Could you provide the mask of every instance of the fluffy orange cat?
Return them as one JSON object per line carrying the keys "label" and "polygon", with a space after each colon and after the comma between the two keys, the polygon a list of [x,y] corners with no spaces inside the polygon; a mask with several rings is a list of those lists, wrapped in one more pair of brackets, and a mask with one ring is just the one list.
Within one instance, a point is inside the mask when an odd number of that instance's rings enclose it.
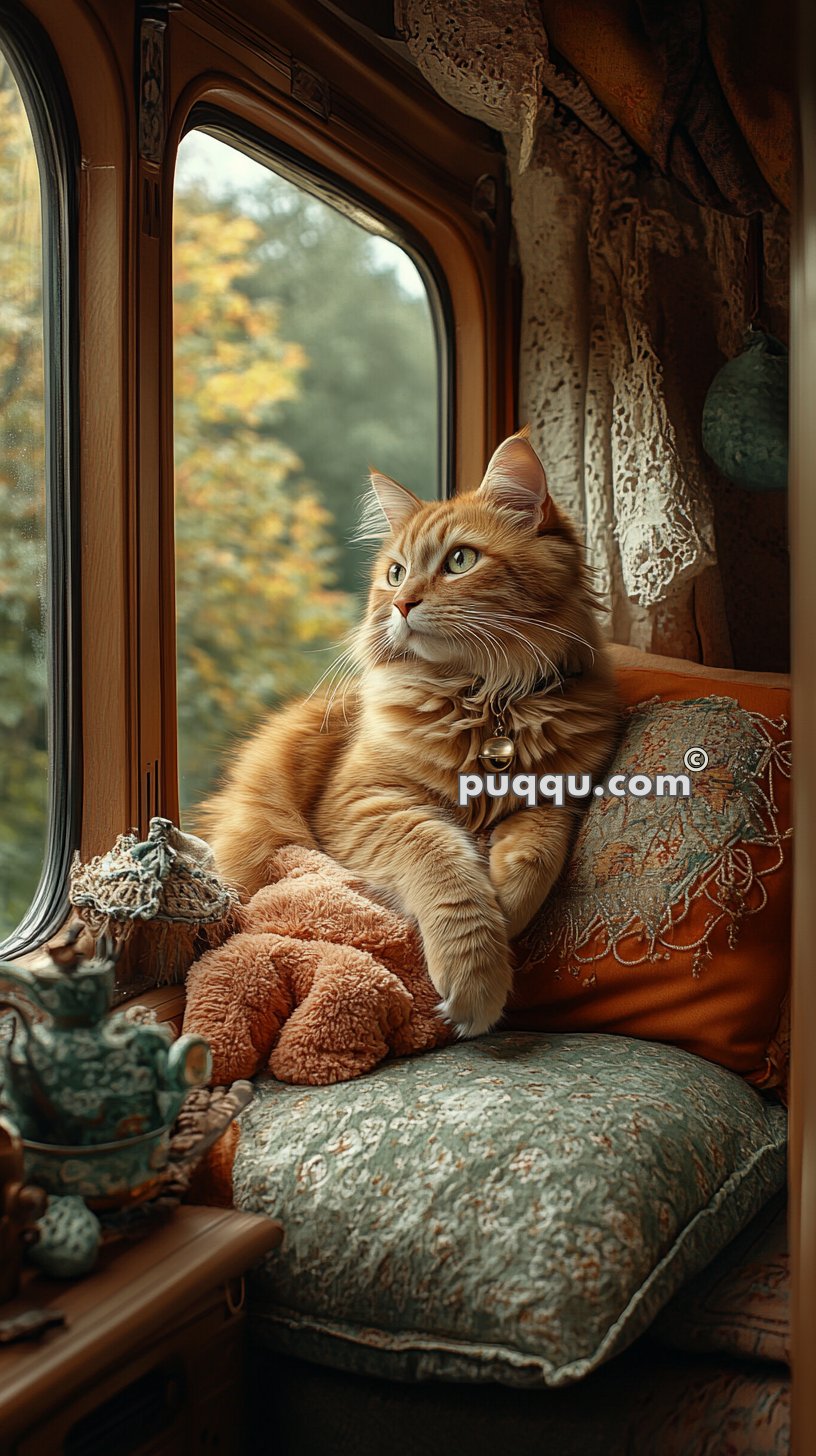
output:
{"label": "fluffy orange cat", "polygon": [[375,472],[360,539],[380,538],[366,613],[351,649],[357,672],[343,702],[322,691],[270,715],[232,760],[224,785],[201,809],[201,825],[224,875],[251,894],[266,882],[270,854],[286,842],[321,848],[418,920],[431,979],[442,997],[442,1010],[463,1035],[478,1035],[499,1020],[513,979],[508,945],[539,909],[560,873],[570,845],[576,806],[526,805],[520,798],[478,796],[459,806],[459,773],[485,771],[478,758],[483,742],[498,732],[510,736],[515,750],[511,772],[601,775],[608,763],[619,725],[612,671],[602,644],[579,540],[548,492],[545,472],[524,431],[498,446],[477,491],[440,502],[423,502],[399,484]]}

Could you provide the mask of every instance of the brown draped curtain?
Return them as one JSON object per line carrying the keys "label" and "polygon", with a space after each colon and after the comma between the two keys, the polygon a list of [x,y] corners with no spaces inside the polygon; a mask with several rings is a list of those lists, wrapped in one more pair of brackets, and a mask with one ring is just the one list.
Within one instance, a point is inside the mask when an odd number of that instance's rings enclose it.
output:
{"label": "brown draped curtain", "polygon": [[580,75],[596,98],[635,143],[666,174],[675,179],[700,204],[739,215],[768,210],[775,201],[791,209],[795,14],[790,0],[630,0],[539,0],[539,9],[549,39],[551,55]]}

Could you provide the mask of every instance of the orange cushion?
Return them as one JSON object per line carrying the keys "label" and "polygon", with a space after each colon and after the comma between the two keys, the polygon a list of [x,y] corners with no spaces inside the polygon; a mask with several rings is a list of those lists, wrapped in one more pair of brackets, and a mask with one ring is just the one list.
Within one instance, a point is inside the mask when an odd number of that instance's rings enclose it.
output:
{"label": "orange cushion", "polygon": [[709,754],[707,768],[689,773],[690,797],[593,797],[581,823],[573,855],[554,893],[516,945],[517,972],[505,1022],[510,1027],[554,1031],[606,1031],[673,1043],[744,1075],[758,1086],[784,1086],[787,1068],[785,1016],[790,973],[791,874],[788,680],[780,674],[760,677],[616,651],[616,674],[626,710],[626,728],[608,774],[683,774],[685,751],[700,746]]}

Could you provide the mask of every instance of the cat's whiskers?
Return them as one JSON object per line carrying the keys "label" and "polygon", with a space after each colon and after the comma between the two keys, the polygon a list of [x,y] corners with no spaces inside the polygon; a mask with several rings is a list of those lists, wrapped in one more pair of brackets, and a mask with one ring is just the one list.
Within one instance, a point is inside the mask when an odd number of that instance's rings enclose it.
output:
{"label": "cat's whiskers", "polygon": [[545,665],[553,676],[559,683],[563,683],[563,676],[556,665],[540,644],[533,643],[521,633],[506,623],[501,623],[502,630],[506,632],[521,644],[528,653],[532,654],[537,661],[539,666]]}
{"label": "cat's whiskers", "polygon": [[361,655],[362,675],[363,679],[372,670],[382,665],[396,660],[397,655],[390,637],[387,623],[378,627],[372,626],[364,641]]}
{"label": "cat's whiskers", "polygon": [[540,645],[533,642],[527,637],[515,630],[511,623],[525,624],[579,643],[589,650],[593,664],[595,660],[595,649],[583,636],[568,629],[558,627],[547,621],[527,617],[517,613],[495,611],[491,613],[491,620],[498,623],[501,629],[515,636],[528,650],[541,653],[547,665],[556,676],[562,679],[562,674]]}
{"label": "cat's whiskers", "polygon": [[[455,624],[448,624],[448,631],[454,633],[453,641],[467,652],[472,653],[473,645],[473,633],[469,634],[464,628]],[[491,673],[493,672],[493,655],[490,642],[485,637],[483,644],[487,652]],[[495,671],[498,678],[498,656],[496,656],[496,664]]]}
{"label": "cat's whiskers", "polygon": [[540,619],[534,619],[515,613],[506,613],[498,612],[493,615],[518,623],[532,625],[555,634],[575,641],[586,647],[591,652],[593,663],[595,658],[595,650],[590,642],[581,635],[570,630]]}
{"label": "cat's whiskers", "polygon": [[[499,628],[522,645],[526,658],[532,657],[539,672],[544,665],[561,681],[561,675],[555,665],[540,645],[531,641],[505,622],[499,622]],[[496,612],[486,619],[475,607],[460,607],[460,614],[465,620],[472,633],[477,636],[489,631],[486,625],[487,620],[495,626]],[[520,690],[532,688],[534,678],[530,670],[512,672],[506,651],[504,653],[509,677],[514,680]],[[507,686],[503,683],[496,686]]]}
{"label": "cat's whiskers", "polygon": [[344,648],[327,668],[326,668],[312,688],[305,700],[308,703],[328,677],[340,670],[340,665],[352,657],[354,650],[353,640],[349,645]]}
{"label": "cat's whiskers", "polygon": [[[468,645],[472,648],[473,639],[482,644],[487,652],[492,676],[494,673],[496,681],[502,680],[504,676],[510,673],[510,661],[504,644],[482,624],[477,624],[469,620],[467,624],[470,635],[470,641]],[[505,674],[502,674],[499,653],[503,657],[505,666]],[[491,648],[495,648],[495,667],[494,664],[494,655]]]}
{"label": "cat's whiskers", "polygon": [[335,674],[326,691],[328,695],[319,731],[325,732],[338,694],[342,694],[340,702],[344,720],[347,725],[346,698],[352,683],[364,675],[369,649],[375,652],[387,651],[387,629],[380,627],[370,634],[366,646],[361,650],[359,631],[353,632],[350,644],[322,676],[309,695],[311,697],[330,673]]}
{"label": "cat's whiskers", "polygon": [[341,688],[343,689],[343,697],[340,702],[343,710],[344,721],[348,722],[345,712],[345,693],[349,683],[356,674],[355,666],[347,668],[332,687],[327,698],[319,731],[323,732],[326,730],[336,697]]}
{"label": "cat's whiskers", "polygon": [[353,663],[344,668],[342,672],[333,681],[328,689],[319,731],[322,732],[326,731],[331,710],[338,692],[343,687],[356,675],[356,668]]}

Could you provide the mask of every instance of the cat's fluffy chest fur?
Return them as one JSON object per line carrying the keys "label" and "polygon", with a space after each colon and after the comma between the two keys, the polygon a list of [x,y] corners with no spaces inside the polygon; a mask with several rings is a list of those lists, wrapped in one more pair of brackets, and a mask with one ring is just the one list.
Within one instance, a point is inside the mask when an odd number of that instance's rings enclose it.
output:
{"label": "cat's fluffy chest fur", "polygon": [[[459,775],[488,772],[478,758],[483,743],[496,732],[495,695],[484,685],[463,677],[440,681],[439,674],[406,672],[401,664],[377,667],[368,674],[355,705],[352,734],[317,808],[317,816],[327,827],[337,792],[342,796],[369,777],[375,763],[380,775],[422,787],[429,797],[467,829],[475,833],[490,827],[527,803],[511,792],[497,796],[481,793],[459,804]],[[516,749],[508,779],[517,774],[601,774],[606,764],[616,714],[610,700],[610,675],[602,648],[589,666],[562,664],[562,674],[544,680],[535,691],[510,700],[502,717]]]}

